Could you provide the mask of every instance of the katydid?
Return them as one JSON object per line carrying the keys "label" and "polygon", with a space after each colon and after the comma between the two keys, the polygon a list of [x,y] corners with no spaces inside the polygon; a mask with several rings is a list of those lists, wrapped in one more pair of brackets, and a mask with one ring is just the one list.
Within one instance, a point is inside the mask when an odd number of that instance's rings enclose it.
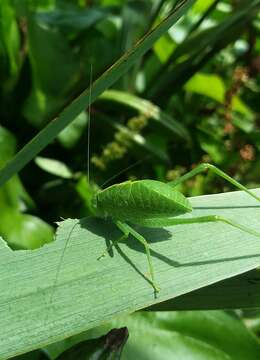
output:
{"label": "katydid", "polygon": [[[208,169],[229,182],[237,188],[245,192],[258,201],[260,201],[260,198],[241,184],[212,164],[202,163],[189,172],[173,181],[166,183],[154,180],[145,180],[127,181],[110,186],[94,194],[92,199],[93,207],[98,217],[107,218],[109,216],[122,233],[122,236],[112,242],[112,244],[99,256],[98,260],[108,254],[111,247],[126,239],[131,235],[143,245],[147,256],[148,266],[150,277],[145,276],[153,288],[156,294],[161,290],[156,283],[154,273],[150,251],[150,247],[146,239],[135,229],[129,224],[139,225],[147,227],[165,227],[174,225],[204,223],[207,222],[222,222],[249,234],[260,238],[260,233],[243,225],[239,224],[234,221],[218,215],[211,215],[188,218],[180,218],[177,216],[191,212],[193,209],[188,199],[182,193],[175,189],[177,185]],[[53,298],[66,248],[74,228],[79,223],[76,223],[70,231],[61,255],[58,267],[56,273],[50,300],[50,305]]]}
{"label": "katydid", "polygon": [[[159,288],[155,281],[154,273],[149,245],[146,239],[129,224],[141,225],[147,227],[164,227],[174,225],[210,222],[222,222],[254,236],[260,237],[260,233],[243,225],[237,223],[232,220],[216,215],[211,215],[189,218],[176,218],[176,216],[192,212],[192,207],[188,199],[180,192],[175,189],[176,186],[203,171],[209,169],[232,184],[239,189],[244,191],[260,202],[260,198],[248,189],[212,164],[203,163],[181,177],[171,182],[165,183],[154,180],[146,180],[128,181],[113,185],[97,192],[93,197],[93,206],[98,217],[110,217],[115,224],[122,232],[122,236],[115,240],[110,247],[127,238],[131,235],[144,246],[148,262],[150,277],[150,281],[156,293],[159,292]],[[98,259],[102,258],[109,250],[108,248]]]}
{"label": "katydid", "polygon": [[[93,208],[97,216],[105,218],[109,217],[119,229],[122,233],[122,236],[112,242],[111,246],[97,259],[100,259],[108,253],[110,248],[119,242],[126,239],[131,235],[144,246],[147,257],[150,279],[148,279],[154,289],[155,293],[159,293],[159,286],[156,284],[150,251],[150,247],[146,239],[129,224],[139,225],[147,227],[165,227],[173,225],[190,224],[210,222],[222,222],[249,234],[260,238],[260,233],[253,230],[232,220],[216,215],[211,215],[188,218],[179,218],[177,216],[192,212],[193,209],[189,201],[182,193],[175,189],[177,185],[208,169],[232,184],[239,189],[246,192],[258,201],[260,201],[259,197],[214,165],[207,163],[202,163],[192,170],[179,178],[173,181],[166,183],[154,180],[145,180],[127,181],[110,186],[94,194],[92,200]],[[55,288],[59,275],[64,254],[70,237],[75,225],[74,225],[70,232],[62,252],[54,282],[50,302],[51,304]],[[88,163],[87,178],[89,183],[90,137],[90,105],[91,101],[89,101],[88,112],[89,117],[88,126]],[[90,98],[91,100],[92,69],[91,65],[90,74]]]}

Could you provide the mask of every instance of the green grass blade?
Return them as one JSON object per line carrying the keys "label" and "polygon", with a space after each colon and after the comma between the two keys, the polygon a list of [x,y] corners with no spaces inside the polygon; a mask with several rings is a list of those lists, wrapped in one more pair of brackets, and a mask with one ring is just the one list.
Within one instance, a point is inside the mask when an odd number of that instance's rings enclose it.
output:
{"label": "green grass blade", "polygon": [[[209,285],[238,275],[253,269],[260,265],[260,239],[221,223],[183,225],[161,229],[138,229],[148,239],[151,246],[156,279],[162,290],[155,299],[152,287],[142,275],[147,272],[146,256],[141,246],[131,238],[126,243],[121,243],[111,256],[99,261],[97,259],[103,252],[109,240],[118,238],[119,233],[113,224],[92,218],[79,220],[67,220],[61,223],[58,229],[55,243],[47,245],[38,250],[12,252],[1,240],[0,245],[0,322],[2,331],[0,338],[0,358],[4,359],[42,346],[94,327],[123,314],[132,312],[180,296]],[[195,197],[191,201],[195,209],[191,216],[214,215],[221,215],[259,231],[260,205],[243,192],[235,192],[223,194]],[[53,288],[62,251],[75,223],[63,260],[54,292]],[[244,307],[254,307],[256,302],[244,297]],[[229,307],[238,307],[237,302],[231,298]],[[190,303],[192,308],[196,306],[193,298]],[[260,194],[260,188],[255,193]]]}
{"label": "green grass blade", "polygon": [[130,51],[126,53],[113,65],[92,84],[91,95],[91,99],[89,99],[90,93],[89,88],[84,91],[72,102],[64,109],[58,117],[53,120],[28,143],[17,154],[6,166],[0,173],[0,186],[2,185],[15,174],[19,171],[43,149],[69,124],[104,91],[114,83],[142,56],[152,47],[156,40],[168,30],[189,8],[193,4],[194,0],[183,0],[175,10],[155,28],[139,41]]}

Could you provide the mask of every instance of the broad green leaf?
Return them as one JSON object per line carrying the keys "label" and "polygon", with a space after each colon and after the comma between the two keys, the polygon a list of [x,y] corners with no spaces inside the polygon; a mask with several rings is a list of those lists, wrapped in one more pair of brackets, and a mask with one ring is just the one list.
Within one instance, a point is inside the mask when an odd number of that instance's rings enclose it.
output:
{"label": "broad green leaf", "polygon": [[[162,289],[156,298],[150,284],[143,274],[147,274],[147,259],[142,247],[132,238],[124,243],[120,243],[113,252],[113,256],[108,256],[102,260],[97,260],[111,240],[117,239],[120,235],[112,223],[92,218],[86,218],[79,221],[69,219],[59,224],[55,242],[37,250],[13,252],[1,241],[0,262],[1,279],[0,284],[0,324],[5,329],[0,338],[0,357],[4,358],[35,349],[102,324],[116,316],[132,312],[176,297],[255,268],[260,265],[259,244],[260,239],[221,223],[183,225],[161,229],[138,228],[140,232],[147,238],[151,246],[156,280]],[[228,193],[191,198],[194,209],[190,216],[213,214],[224,216],[259,232],[260,205],[243,192]],[[247,307],[255,306],[255,302],[251,305],[249,297]],[[260,194],[260,188],[255,193]]]}
{"label": "broad green leaf", "polygon": [[[0,235],[3,236],[12,248],[21,249],[30,249],[37,248],[48,242],[52,241],[53,235],[53,231],[51,226],[38,217],[23,213],[28,209],[28,205],[34,207],[33,202],[25,190],[18,176],[15,176],[0,189],[0,211],[1,215],[0,230]],[[8,131],[4,128],[0,126],[0,152],[1,156],[0,163],[1,168],[15,152],[16,144],[15,137]]]}
{"label": "broad green leaf", "polygon": [[15,249],[34,249],[38,248],[43,245],[52,241],[53,237],[53,230],[51,226],[38,217],[27,214],[20,212],[15,209],[9,208],[1,204],[0,208],[1,214],[0,234],[6,239],[11,247]]}
{"label": "broad green leaf", "polygon": [[91,90],[87,89],[80,94],[71,104],[66,107],[60,115],[51,122],[32,139],[14,158],[0,173],[0,186],[4,184],[8,179],[20,170],[31,160],[45,147],[68,125],[88,106],[110,86],[114,83],[142,56],[152,47],[156,40],[166,32],[187,10],[193,4],[194,0],[184,0],[179,6],[170,13],[168,17],[161,22],[157,27],[152,30],[137,43],[131,50],[126,53],[112,66],[95,81],[91,87]]}
{"label": "broad green leaf", "polygon": [[[187,91],[196,93],[198,94],[207,96],[212,99],[218,102],[223,104],[225,100],[225,94],[227,89],[223,81],[220,76],[212,74],[207,74],[198,72],[186,83],[185,88]],[[241,113],[248,116],[252,117],[253,113],[243,102],[238,96],[234,96],[232,100],[232,109]]]}

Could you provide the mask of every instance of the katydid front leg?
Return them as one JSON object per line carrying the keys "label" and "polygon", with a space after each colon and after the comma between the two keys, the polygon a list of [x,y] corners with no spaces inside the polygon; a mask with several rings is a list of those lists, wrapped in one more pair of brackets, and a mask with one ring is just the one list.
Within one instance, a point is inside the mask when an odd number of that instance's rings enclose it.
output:
{"label": "katydid front leg", "polygon": [[129,233],[126,233],[124,234],[117,239],[116,240],[112,240],[110,245],[107,248],[97,259],[98,260],[102,259],[104,257],[111,251],[113,247],[115,247],[118,243],[127,239],[129,235]]}
{"label": "katydid front leg", "polygon": [[260,201],[260,197],[259,197],[249,190],[244,186],[235,180],[227,174],[215,166],[211,164],[207,163],[202,163],[189,172],[177,179],[169,182],[167,184],[173,187],[177,186],[178,185],[204,171],[208,169],[215,173],[217,175],[223,178],[230,183],[239,189],[244,191],[257,200]]}

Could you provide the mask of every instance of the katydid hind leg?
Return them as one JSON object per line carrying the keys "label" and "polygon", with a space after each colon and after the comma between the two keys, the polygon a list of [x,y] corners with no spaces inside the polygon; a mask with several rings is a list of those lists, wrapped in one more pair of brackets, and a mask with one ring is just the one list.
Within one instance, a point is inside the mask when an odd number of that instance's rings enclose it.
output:
{"label": "katydid hind leg", "polygon": [[175,180],[168,182],[169,185],[173,187],[177,186],[177,185],[182,183],[191,178],[206,170],[210,170],[220,177],[221,177],[233,185],[240,190],[244,191],[255,199],[259,201],[260,201],[260,197],[259,197],[249,190],[244,186],[224,172],[215,166],[211,164],[207,163],[202,163],[187,173],[180,177]]}
{"label": "katydid hind leg", "polygon": [[249,233],[249,234],[260,238],[260,233],[254,230],[247,227],[247,226],[239,224],[236,222],[227,218],[217,215],[206,215],[208,216],[203,216],[188,218],[164,218],[144,220],[140,220],[137,224],[149,227],[159,227],[188,224],[204,223],[211,222],[222,222],[227,224],[244,232]]}

